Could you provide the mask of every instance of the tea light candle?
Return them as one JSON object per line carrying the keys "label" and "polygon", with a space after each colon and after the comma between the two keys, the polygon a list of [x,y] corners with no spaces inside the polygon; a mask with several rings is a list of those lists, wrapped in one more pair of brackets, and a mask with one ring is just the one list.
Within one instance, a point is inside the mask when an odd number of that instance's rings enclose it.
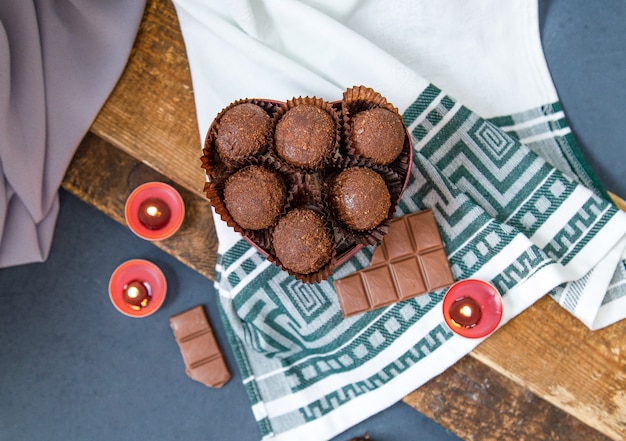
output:
{"label": "tea light candle", "polygon": [[455,283],[448,290],[443,299],[443,314],[448,327],[455,333],[468,338],[481,338],[493,332],[501,321],[502,313],[502,301],[500,295],[494,286],[485,281],[474,279],[467,279]]}
{"label": "tea light candle", "polygon": [[165,227],[169,221],[171,216],[171,211],[168,205],[163,200],[155,198],[150,198],[142,202],[139,208],[138,218],[142,224],[151,230],[158,230]]}
{"label": "tea light candle", "polygon": [[146,283],[138,280],[134,280],[129,283],[124,287],[123,294],[123,298],[126,303],[133,309],[137,311],[147,306],[151,295],[149,287]]}
{"label": "tea light candle", "polygon": [[154,263],[140,259],[133,259],[125,262],[118,266],[112,274],[109,283],[109,297],[115,308],[120,312],[128,316],[138,318],[149,316],[159,309],[164,301],[167,289],[167,284],[164,274]]}
{"label": "tea light candle", "polygon": [[450,316],[454,323],[461,327],[472,328],[478,324],[482,315],[480,305],[475,300],[470,297],[463,297],[456,299],[450,308]]}
{"label": "tea light candle", "polygon": [[152,241],[166,239],[175,233],[182,224],[185,211],[183,199],[175,189],[167,184],[160,182],[150,182],[137,187],[127,199],[125,207],[125,217],[130,230],[144,239]]}

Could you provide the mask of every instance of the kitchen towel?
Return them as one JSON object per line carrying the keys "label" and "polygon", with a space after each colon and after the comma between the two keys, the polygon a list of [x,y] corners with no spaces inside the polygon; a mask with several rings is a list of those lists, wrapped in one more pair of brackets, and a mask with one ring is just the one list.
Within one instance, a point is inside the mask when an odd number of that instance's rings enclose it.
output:
{"label": "kitchen towel", "polygon": [[[410,180],[395,214],[399,215],[430,207],[435,215],[455,279],[478,278],[492,282],[503,296],[504,310],[502,325],[547,293],[593,330],[625,318],[624,263],[626,243],[626,214],[615,208],[580,154],[561,108],[544,59],[539,37],[536,1],[375,1],[275,0],[271,2],[174,0],[189,59],[201,140],[218,111],[238,98],[271,98],[284,101],[296,96],[317,96],[332,102],[353,84],[371,86],[398,107],[414,141],[414,160]],[[264,259],[216,216],[215,221],[219,242],[216,284],[222,316],[263,438],[282,440],[325,440],[394,403],[451,365],[481,342],[455,336],[444,324],[440,306],[445,290],[441,290],[344,320],[330,280],[312,286],[300,283]],[[369,264],[374,247],[367,247],[337,270],[333,278],[340,278]]]}

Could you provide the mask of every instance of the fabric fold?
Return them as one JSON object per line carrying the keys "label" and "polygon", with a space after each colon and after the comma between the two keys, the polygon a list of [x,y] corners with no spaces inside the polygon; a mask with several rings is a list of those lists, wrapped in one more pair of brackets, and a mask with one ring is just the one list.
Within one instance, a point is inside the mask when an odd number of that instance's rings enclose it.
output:
{"label": "fabric fold", "polygon": [[[284,99],[307,95],[339,100],[344,89],[361,84],[374,88],[398,107],[414,141],[414,161],[409,182],[398,206],[397,215],[427,208],[433,209],[455,279],[479,278],[492,282],[504,297],[503,325],[548,292],[592,329],[624,318],[625,311],[610,316],[604,313],[625,300],[623,260],[626,232],[626,216],[611,203],[576,146],[549,75],[539,41],[536,1],[499,2],[484,0],[477,3],[408,1],[391,6],[377,2],[346,3],[284,0],[261,4],[233,1],[227,6],[195,0],[175,0],[191,69],[201,140],[215,115],[230,102],[245,97]],[[264,439],[329,439],[359,421],[386,408],[457,361],[481,341],[458,338],[446,326],[440,309],[444,289],[344,320],[331,282],[368,265],[375,247],[367,247],[339,268],[330,280],[310,286],[297,281],[267,261],[215,215],[219,243],[216,282],[219,307],[251,401],[251,407]]]}
{"label": "fabric fold", "polygon": [[51,245],[59,207],[58,192],[63,176],[76,149],[122,73],[143,13],[144,0],[107,2],[102,4],[84,1],[39,2],[28,0],[20,2],[4,2],[0,7],[0,172],[2,179],[0,186],[0,267],[43,261],[47,256]]}

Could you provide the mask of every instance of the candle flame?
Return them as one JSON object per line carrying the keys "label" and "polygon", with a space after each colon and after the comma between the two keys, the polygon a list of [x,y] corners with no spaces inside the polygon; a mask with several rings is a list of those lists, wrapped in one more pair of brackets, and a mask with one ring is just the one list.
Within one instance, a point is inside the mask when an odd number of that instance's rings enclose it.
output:
{"label": "candle flame", "polygon": [[470,317],[472,315],[473,311],[472,307],[468,305],[465,305],[460,308],[459,313],[466,317]]}
{"label": "candle flame", "polygon": [[147,214],[154,217],[155,216],[159,215],[159,211],[157,207],[152,205],[150,207],[149,205],[146,209]]}
{"label": "candle flame", "polygon": [[131,286],[127,291],[127,293],[128,297],[133,298],[134,298],[138,297],[139,293],[139,289],[137,287]]}

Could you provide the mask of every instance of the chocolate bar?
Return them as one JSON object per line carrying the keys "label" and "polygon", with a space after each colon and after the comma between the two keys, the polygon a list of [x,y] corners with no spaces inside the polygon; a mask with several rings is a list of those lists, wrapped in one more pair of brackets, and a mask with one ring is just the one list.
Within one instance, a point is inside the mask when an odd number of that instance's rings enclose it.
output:
{"label": "chocolate bar", "polygon": [[170,318],[170,325],[180,349],[186,368],[187,375],[192,379],[211,387],[218,388],[222,386],[230,379],[231,375],[224,359],[202,305],[200,305],[171,317]]}
{"label": "chocolate bar", "polygon": [[449,286],[454,282],[447,258],[432,210],[424,210],[394,219],[391,223],[388,233],[374,252],[369,267],[359,270],[344,278],[334,281],[334,285],[344,317],[361,313]]}

